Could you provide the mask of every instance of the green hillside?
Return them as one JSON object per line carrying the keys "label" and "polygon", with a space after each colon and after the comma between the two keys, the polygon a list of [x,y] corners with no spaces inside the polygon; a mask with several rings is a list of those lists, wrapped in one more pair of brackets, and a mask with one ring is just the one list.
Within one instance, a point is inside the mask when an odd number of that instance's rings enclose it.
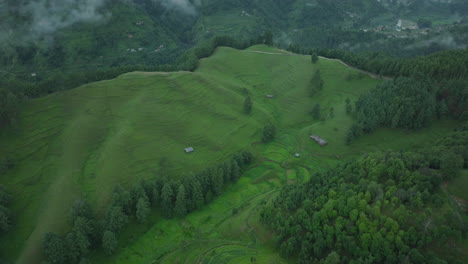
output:
{"label": "green hillside", "polygon": [[[45,231],[61,232],[67,229],[67,214],[73,200],[85,196],[98,211],[108,204],[113,187],[117,184],[128,186],[143,178],[166,177],[177,179],[223,161],[239,150],[248,148],[259,158],[241,180],[203,210],[192,214],[185,221],[171,220],[160,221],[156,213],[148,225],[132,225],[120,239],[122,250],[114,257],[120,263],[151,263],[155,258],[164,257],[167,263],[175,263],[181,256],[175,250],[183,250],[187,260],[213,259],[213,263],[248,263],[249,258],[245,258],[245,250],[259,252],[258,263],[275,263],[269,261],[276,258],[266,233],[256,226],[258,218],[256,207],[261,200],[270,197],[281,185],[304,181],[312,171],[325,169],[341,160],[378,149],[409,149],[436,138],[453,129],[457,123],[449,121],[436,122],[433,126],[414,132],[392,129],[381,129],[348,145],[344,145],[346,133],[354,118],[345,111],[346,98],[355,101],[359,95],[381,82],[333,60],[320,59],[317,64],[312,64],[309,56],[300,56],[264,46],[255,46],[243,51],[220,47],[211,58],[203,59],[195,72],[148,73],[136,72],[125,74],[113,80],[94,83],[29,101],[22,110],[15,126],[2,132],[0,140],[0,156],[5,156],[14,161],[15,167],[7,172],[0,180],[14,195],[13,209],[17,215],[15,229],[1,238],[0,254],[10,259],[19,259],[19,263],[35,263],[40,255],[40,243]],[[318,68],[325,83],[322,91],[311,98],[308,92],[311,78]],[[277,139],[271,144],[261,144],[262,127],[271,122],[277,127]],[[246,115],[242,110],[246,89],[254,101],[252,114]],[[320,135],[330,143],[327,147],[320,147],[308,137],[312,134]],[[310,113],[316,102],[321,106],[322,120],[314,120]],[[114,262],[98,253],[96,263]],[[183,153],[185,147],[194,147],[196,152],[189,154]],[[260,236],[252,246],[252,229]],[[231,218],[233,208],[241,208],[237,214]],[[301,158],[294,158],[293,153],[301,153]],[[136,237],[149,230],[144,237]],[[156,234],[159,242],[152,240]],[[334,115],[329,114],[332,107]]]}

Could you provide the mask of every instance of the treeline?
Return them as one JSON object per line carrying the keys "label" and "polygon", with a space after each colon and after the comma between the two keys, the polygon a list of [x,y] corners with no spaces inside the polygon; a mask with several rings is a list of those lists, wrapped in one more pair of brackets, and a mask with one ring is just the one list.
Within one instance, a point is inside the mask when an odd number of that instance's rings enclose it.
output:
{"label": "treeline", "polygon": [[58,91],[71,89],[84,84],[98,81],[112,79],[124,73],[135,71],[175,71],[182,70],[191,71],[195,70],[198,65],[198,60],[210,56],[218,46],[225,46],[239,49],[243,49],[256,44],[264,44],[273,45],[273,37],[271,32],[266,32],[250,40],[238,39],[227,36],[220,36],[214,37],[188,50],[176,60],[173,64],[155,65],[128,65],[106,68],[99,70],[94,69],[78,72],[74,72],[52,71],[40,76],[27,76],[3,73],[0,79],[0,128],[10,124],[14,121],[17,112],[21,107],[21,101],[30,98],[34,98],[46,95]]}
{"label": "treeline", "polygon": [[410,129],[417,129],[429,125],[433,120],[446,117],[462,120],[468,119],[468,55],[468,49],[444,51],[427,56],[409,59],[388,57],[379,53],[353,53],[341,50],[320,49],[304,50],[297,46],[291,46],[290,50],[294,52],[323,56],[329,58],[339,59],[352,66],[382,76],[387,76],[395,78],[383,83],[361,96],[355,104],[354,113],[356,121],[348,131],[346,140],[349,144],[357,137],[363,134],[372,132],[376,128],[382,126]]}
{"label": "treeline", "polygon": [[98,219],[87,202],[81,200],[76,202],[71,209],[69,218],[72,229],[65,235],[50,233],[46,234],[43,242],[44,252],[48,263],[61,264],[88,263],[86,257],[91,250],[101,247],[109,254],[113,254],[118,245],[118,235],[131,219],[135,219],[141,223],[146,222],[151,210],[158,210],[165,218],[178,217],[183,217],[190,212],[196,210],[220,194],[229,183],[238,181],[243,171],[252,161],[253,157],[250,152],[245,151],[235,155],[230,159],[217,166],[212,167],[198,173],[184,177],[179,181],[158,178],[151,180],[143,180],[127,191],[118,185],[114,190],[111,203],[103,219]]}
{"label": "treeline", "polygon": [[[370,154],[322,173],[315,173],[307,183],[299,185],[290,185],[283,188],[277,198],[262,210],[261,221],[276,231],[276,244],[282,256],[287,257],[297,256],[300,263],[457,263],[461,263],[461,257],[447,243],[448,239],[461,240],[466,234],[465,223],[458,215],[457,209],[443,205],[448,201],[439,191],[442,183],[454,178],[461,168],[468,168],[468,130],[456,132],[427,148],[412,152],[381,152]],[[437,248],[448,253],[442,256],[430,249]]]}
{"label": "treeline", "polygon": [[435,93],[437,89],[430,81],[426,80],[403,77],[399,77],[394,80],[384,82],[359,98],[355,105],[355,111],[356,121],[347,134],[347,143],[351,143],[353,139],[365,133],[369,133],[381,126],[385,126],[395,128],[416,129],[424,127],[430,124],[434,119],[446,116],[449,112],[445,98],[437,101]]}

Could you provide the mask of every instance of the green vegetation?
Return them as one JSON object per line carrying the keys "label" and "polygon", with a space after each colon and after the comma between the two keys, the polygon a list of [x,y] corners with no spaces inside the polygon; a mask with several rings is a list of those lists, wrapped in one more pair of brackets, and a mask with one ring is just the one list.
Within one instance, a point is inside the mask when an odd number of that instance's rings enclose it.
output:
{"label": "green vegetation", "polygon": [[3,186],[0,185],[0,235],[10,230],[12,226],[12,214],[10,209],[9,208],[11,201],[11,196],[6,190]]}
{"label": "green vegetation", "polygon": [[[276,243],[281,255],[286,257],[299,256],[299,263],[328,262],[331,256],[339,262],[350,263],[374,262],[400,263],[407,259],[414,263],[440,263],[445,260],[451,263],[462,263],[461,252],[446,243],[450,238],[460,242],[464,235],[464,222],[459,216],[459,210],[455,208],[448,208],[439,191],[442,182],[453,178],[463,166],[463,157],[468,155],[468,131],[461,131],[436,142],[433,146],[413,152],[381,152],[368,155],[325,172],[312,175],[307,183],[284,187],[277,198],[262,211],[262,221],[272,227],[277,233]],[[432,247],[442,248],[452,253],[441,258],[432,251]],[[456,165],[445,156],[462,160]],[[448,172],[444,167],[451,167]]]}
{"label": "green vegetation", "polygon": [[[281,186],[305,182],[316,172],[327,170],[337,163],[372,151],[386,149],[398,151],[412,149],[438,138],[454,128],[458,122],[446,120],[436,121],[417,131],[407,131],[396,128],[380,128],[348,145],[344,144],[348,128],[353,124],[354,116],[346,113],[346,98],[353,102],[382,81],[368,76],[352,79],[346,77],[360,73],[336,61],[321,59],[319,63],[312,65],[309,55],[302,56],[260,45],[244,50],[218,48],[210,58],[201,60],[195,72],[136,72],[125,74],[113,80],[99,82],[28,101],[18,114],[16,126],[4,129],[0,143],[0,155],[13,161],[15,166],[8,169],[0,180],[15,196],[11,208],[17,215],[16,227],[1,238],[1,254],[9,259],[19,258],[19,263],[30,263],[37,260],[44,234],[51,231],[62,234],[66,232],[88,234],[85,228],[78,229],[64,217],[75,200],[84,196],[92,205],[94,213],[104,217],[107,228],[98,228],[101,237],[88,239],[93,243],[105,245],[105,249],[91,253],[91,260],[98,263],[151,263],[156,260],[162,263],[212,261],[218,263],[248,263],[255,255],[258,263],[287,263],[275,254],[271,234],[259,222],[259,209],[276,196]],[[219,165],[241,149],[248,149],[256,158],[244,173],[235,163],[223,165],[223,172],[231,171],[235,184],[227,185],[226,179],[217,178],[209,192],[188,174]],[[322,90],[313,97],[309,96],[310,80],[319,69],[324,84]],[[171,180],[156,188],[133,189],[129,187],[143,179]],[[263,129],[268,123],[276,127],[276,138],[267,144],[260,144]],[[310,115],[311,105],[320,104],[326,118],[331,108],[335,117],[316,120]],[[251,115],[245,115],[242,108],[246,89],[253,102]],[[312,134],[320,135],[330,143],[322,148],[308,137]],[[183,196],[192,198],[192,209],[183,205]],[[182,150],[191,145],[196,151],[188,155]],[[68,236],[49,240],[54,242],[74,238]],[[84,253],[88,248],[85,242],[79,250]],[[266,94],[275,94],[275,99],[265,98]],[[134,205],[121,207],[131,200]],[[153,209],[147,213],[148,201]],[[294,157],[294,153],[301,153],[301,158]],[[114,191],[117,184],[124,186]],[[161,218],[174,215],[173,219]],[[113,203],[119,200],[120,207]]]}

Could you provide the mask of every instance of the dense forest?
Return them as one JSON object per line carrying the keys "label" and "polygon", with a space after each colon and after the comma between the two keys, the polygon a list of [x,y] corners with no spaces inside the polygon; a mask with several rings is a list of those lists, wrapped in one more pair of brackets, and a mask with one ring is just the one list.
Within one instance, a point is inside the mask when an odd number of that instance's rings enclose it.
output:
{"label": "dense forest", "polygon": [[[290,46],[291,51],[303,53],[310,53],[313,58],[317,54],[329,58],[339,59],[352,66],[388,78],[385,82],[360,97],[355,103],[354,109],[355,123],[348,131],[347,143],[351,143],[355,138],[372,131],[381,126],[409,129],[417,129],[427,126],[434,120],[448,117],[466,121],[468,117],[468,49],[446,51],[409,59],[389,57],[379,53],[353,53],[342,50],[318,49],[308,51],[297,46]],[[351,113],[352,105],[347,101],[347,112]]]}
{"label": "dense forest", "polygon": [[61,264],[88,263],[87,256],[93,249],[101,248],[109,255],[114,253],[118,245],[118,235],[129,222],[135,220],[140,223],[145,223],[152,209],[156,211],[166,218],[176,217],[181,218],[204,205],[220,194],[228,184],[238,181],[243,171],[252,161],[253,157],[251,153],[245,151],[235,155],[221,164],[197,173],[183,177],[181,181],[173,181],[163,174],[151,180],[144,180],[127,190],[119,186],[115,188],[110,204],[104,216],[98,218],[85,199],[76,201],[70,210],[69,223],[72,229],[64,235],[49,233],[44,237],[43,248],[48,263]]}
{"label": "dense forest", "polygon": [[[262,211],[262,221],[276,231],[276,244],[282,256],[289,257],[297,256],[300,263],[461,263],[458,257],[462,252],[451,251],[449,241],[466,237],[466,228],[457,210],[447,206],[441,193],[441,185],[457,176],[459,169],[468,167],[468,131],[463,130],[455,132],[432,145],[416,151],[394,152],[376,152],[340,165],[323,173],[316,173],[306,184],[292,185],[284,187],[278,197]],[[451,255],[439,256],[436,249],[448,250]]]}

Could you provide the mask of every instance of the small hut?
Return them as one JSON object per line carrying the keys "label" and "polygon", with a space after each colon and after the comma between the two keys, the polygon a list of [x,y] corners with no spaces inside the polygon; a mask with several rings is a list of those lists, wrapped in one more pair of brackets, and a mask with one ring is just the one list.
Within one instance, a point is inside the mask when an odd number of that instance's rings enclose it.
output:
{"label": "small hut", "polygon": [[311,135],[310,138],[311,138],[319,144],[319,145],[324,146],[328,144],[328,142],[316,135]]}
{"label": "small hut", "polygon": [[274,98],[274,95],[266,95],[267,98]]}
{"label": "small hut", "polygon": [[185,148],[184,150],[187,154],[188,153],[194,152],[194,148],[192,147],[187,147],[189,148]]}
{"label": "small hut", "polygon": [[299,153],[295,153],[295,155],[294,156],[298,158],[302,155]]}

